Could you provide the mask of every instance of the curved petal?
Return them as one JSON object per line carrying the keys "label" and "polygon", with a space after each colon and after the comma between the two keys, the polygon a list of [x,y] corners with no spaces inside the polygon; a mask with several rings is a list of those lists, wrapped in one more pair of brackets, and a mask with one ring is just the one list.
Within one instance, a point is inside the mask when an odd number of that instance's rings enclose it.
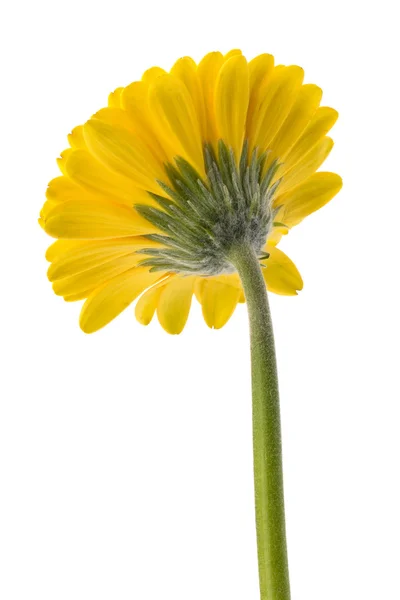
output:
{"label": "curved petal", "polygon": [[254,95],[260,88],[266,84],[274,69],[274,59],[273,55],[264,53],[256,57],[249,62],[250,97],[251,98],[250,103],[254,100]]}
{"label": "curved petal", "polygon": [[88,241],[78,246],[66,250],[58,258],[54,259],[48,270],[47,274],[50,281],[53,281],[81,273],[93,268],[98,267],[110,261],[127,254],[138,253],[141,248],[148,247],[155,243],[140,236],[134,236],[136,237],[114,238],[110,240],[98,241]]}
{"label": "curved petal", "polygon": [[60,153],[60,157],[58,158],[57,159],[57,164],[60,170],[63,175],[66,175],[66,164],[68,159],[73,152],[74,151],[70,148],[67,149]]}
{"label": "curved petal", "polygon": [[49,182],[48,187],[46,191],[46,198],[52,201],[59,202],[63,202],[67,200],[73,199],[77,199],[82,196],[82,189],[67,176],[60,176],[53,179]]}
{"label": "curved petal", "polygon": [[292,227],[300,223],[306,217],[310,214],[321,208],[326,204],[338,193],[342,186],[342,180],[340,176],[334,173],[326,172],[318,172],[311,176],[303,183],[287,193],[276,198],[276,206],[282,206],[276,218],[285,223],[288,227]]}
{"label": "curved petal", "polygon": [[86,144],[83,135],[83,126],[81,125],[76,127],[75,127],[68,136],[68,140],[72,149],[84,149],[86,148]]}
{"label": "curved petal", "polygon": [[48,247],[46,252],[45,257],[47,261],[52,262],[56,260],[61,257],[64,253],[80,248],[86,245],[88,241],[76,240],[69,240],[59,239],[54,242]]}
{"label": "curved petal", "polygon": [[286,156],[306,127],[315,113],[320,103],[322,96],[322,89],[313,84],[306,84],[301,87],[296,100],[286,119],[272,143],[271,153],[268,157],[268,163],[271,163],[274,159],[278,159],[282,163]]}
{"label": "curved petal", "polygon": [[98,160],[111,170],[129,179],[140,188],[158,193],[159,189],[156,181],[165,178],[165,173],[160,164],[148,148],[138,137],[126,130],[107,124],[96,119],[91,119],[84,126],[84,137],[89,149]]}
{"label": "curved petal", "polygon": [[274,246],[266,244],[265,250],[270,254],[268,259],[262,262],[266,265],[262,270],[267,289],[271,292],[282,295],[297,295],[297,292],[303,288],[303,282],[300,274],[295,265],[286,254]]}
{"label": "curved petal", "polygon": [[170,334],[180,334],[186,323],[189,314],[196,276],[188,276],[186,277],[178,277],[174,278],[168,283],[164,287],[160,296],[157,309],[157,313],[158,319],[163,328]]}
{"label": "curved petal", "polygon": [[144,72],[142,77],[142,81],[148,85],[150,85],[159,77],[167,74],[165,70],[160,67],[155,66],[148,69]]}
{"label": "curved petal", "polygon": [[325,107],[318,108],[310,122],[296,143],[292,148],[286,157],[281,171],[276,175],[279,177],[288,171],[295,165],[325,136],[335,123],[338,117],[338,112],[330,107]]}
{"label": "curved petal", "polygon": [[183,57],[176,62],[170,71],[172,75],[180,80],[186,87],[190,95],[197,114],[201,130],[202,139],[205,139],[206,135],[205,109],[201,86],[197,71],[197,66],[191,57]]}
{"label": "curved petal", "polygon": [[[103,108],[95,113],[92,117],[92,119],[96,119],[109,125],[115,127],[122,129],[126,129],[132,133],[136,133],[135,126],[127,111],[126,111],[121,108],[111,107],[106,107],[108,108]],[[82,135],[84,135],[83,130],[83,125],[82,128]]]}
{"label": "curved petal", "polygon": [[[140,99],[143,103],[142,110],[125,110],[125,108],[104,108],[94,114],[92,118],[103,122],[109,125],[129,132],[135,136],[140,138],[150,149],[155,158],[159,164],[163,164],[167,159],[167,155],[160,145],[156,135],[151,126],[147,98],[148,86],[139,81],[124,89],[122,99],[126,101],[131,109],[134,102],[135,90],[137,97],[144,93],[145,97]],[[132,86],[142,86],[141,91],[136,87]],[[137,102],[139,102],[139,98],[136,98]]]}
{"label": "curved petal", "polygon": [[149,105],[164,140],[169,141],[173,140],[176,147],[175,156],[181,155],[192,163],[200,173],[204,173],[203,152],[199,122],[192,99],[185,85],[178,79],[171,75],[164,75],[156,79],[149,89]]}
{"label": "curved petal", "polygon": [[224,55],[224,61],[226,61],[230,59],[231,57],[236,56],[240,56],[242,55],[242,51],[239,49],[232,49]]}
{"label": "curved petal", "polygon": [[138,120],[143,120],[147,122],[149,118],[149,114],[147,98],[148,85],[141,81],[136,81],[125,87],[121,95],[121,107],[126,110],[131,118],[135,121],[138,116]]}
{"label": "curved petal", "polygon": [[148,99],[148,84],[143,81],[139,81],[131,84],[124,88],[121,98],[121,106],[127,112],[137,134],[146,144],[151,150],[155,157],[162,163],[167,160],[167,153],[162,147],[159,140],[152,121],[152,116],[149,108]]}
{"label": "curved petal", "polygon": [[[149,202],[150,198],[147,192],[137,187],[133,182],[126,178],[113,173],[97,160],[87,151],[78,150],[73,152],[69,155],[66,167],[66,171],[69,178],[82,189],[96,198],[110,199],[131,206],[136,203],[144,203]],[[80,195],[83,199],[87,198],[82,190]],[[74,194],[73,199],[77,198]]]}
{"label": "curved petal", "polygon": [[41,208],[40,215],[45,222],[49,214],[57,205],[67,201],[68,200],[81,200],[79,199],[94,200],[93,196],[84,191],[67,177],[63,176],[51,180],[46,191],[46,201]]}
{"label": "curved petal", "polygon": [[215,99],[215,108],[218,139],[222,138],[229,148],[233,148],[237,162],[239,161],[243,143],[249,98],[249,78],[247,61],[242,55],[234,55],[224,63],[219,73],[216,84]]}
{"label": "curved petal", "polygon": [[93,290],[111,279],[117,275],[132,268],[137,266],[141,257],[132,251],[130,254],[113,259],[103,264],[99,264],[94,267],[70,276],[53,281],[53,290],[57,295],[66,296],[80,294],[87,292],[86,296]]}
{"label": "curved petal", "polygon": [[249,103],[247,121],[246,130],[249,134],[249,129],[256,116],[255,113],[256,109],[259,105],[262,91],[263,91],[272,74],[274,67],[274,57],[269,54],[261,54],[250,61],[248,66],[249,68]]}
{"label": "curved petal", "polygon": [[279,194],[285,193],[298,185],[317,171],[329,154],[333,147],[334,143],[332,139],[328,137],[326,137],[313,147],[310,152],[305,155],[303,159],[296,164],[291,170],[284,175],[281,183],[278,188]]}
{"label": "curved petal", "polygon": [[119,87],[109,94],[108,99],[108,106],[114,108],[120,108],[121,106],[121,99],[122,93],[124,89],[123,87]]}
{"label": "curved petal", "polygon": [[148,325],[152,320],[156,310],[160,296],[162,292],[162,286],[155,289],[151,288],[144,293],[139,299],[135,307],[135,315],[138,322],[143,325]]}
{"label": "curved petal", "polygon": [[270,233],[268,234],[267,243],[274,246],[277,246],[281,239],[284,235],[287,235],[288,231],[288,227],[286,226],[273,226],[273,227]]}
{"label": "curved petal", "polygon": [[136,304],[135,309],[135,314],[137,321],[143,325],[148,325],[151,321],[158,305],[159,299],[164,287],[171,278],[177,275],[169,275],[160,282],[156,284],[142,294]]}
{"label": "curved petal", "polygon": [[84,300],[87,298],[90,293],[90,291],[86,290],[85,291],[78,294],[73,294],[64,296],[63,298],[65,302],[74,302]]}
{"label": "curved petal", "polygon": [[290,66],[288,67],[275,67],[261,100],[259,108],[256,112],[250,124],[250,149],[257,148],[264,150],[269,149],[272,141],[282,125],[293,105],[303,80],[304,74],[303,69],[297,66]]}
{"label": "curved petal", "polygon": [[155,283],[161,277],[160,273],[150,273],[148,269],[144,267],[136,267],[120,274],[115,277],[102,286],[94,290],[88,297],[82,308],[80,319],[80,327],[86,333],[92,333],[104,327],[130,305],[137,296],[145,289]]}
{"label": "curved petal", "polygon": [[46,196],[47,200],[44,204],[41,211],[41,215],[45,220],[53,208],[62,203],[70,200],[81,201],[98,201],[96,195],[90,193],[72,181],[69,177],[63,176],[54,179],[49,182],[46,192]]}
{"label": "curved petal", "polygon": [[101,201],[94,202],[78,201],[73,200],[58,205],[51,210],[45,221],[45,230],[50,236],[68,239],[101,239],[148,234],[157,231],[155,227],[142,217],[134,210],[125,206]]}
{"label": "curved petal", "polygon": [[215,104],[214,100],[215,96],[215,85],[219,71],[224,61],[223,55],[219,52],[211,52],[203,57],[198,66],[197,70],[202,90],[205,109],[205,118],[206,126],[205,141],[214,144],[218,141],[218,135],[216,127],[215,112]]}
{"label": "curved petal", "polygon": [[216,277],[204,278],[201,284],[201,289],[200,293],[203,316],[206,323],[210,328],[220,329],[226,324],[232,315],[238,303],[241,293],[241,287],[227,284],[224,276]]}

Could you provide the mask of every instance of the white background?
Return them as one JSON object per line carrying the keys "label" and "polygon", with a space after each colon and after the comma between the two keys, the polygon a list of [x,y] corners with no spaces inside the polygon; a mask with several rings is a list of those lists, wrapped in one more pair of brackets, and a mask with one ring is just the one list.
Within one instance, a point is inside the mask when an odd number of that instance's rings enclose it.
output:
{"label": "white background", "polygon": [[343,175],[344,190],[326,207],[289,234],[281,246],[297,263],[306,284],[298,298],[271,297],[280,372],[288,536],[293,600],[395,600],[400,597],[398,570],[400,555],[399,425],[400,417],[399,354],[399,93],[394,2],[331,1],[161,2],[45,2],[9,2],[2,10],[1,136],[2,358],[0,433],[0,597],[4,600],[153,600],[160,598],[179,600],[257,600],[258,592],[253,507],[248,332],[245,306],[240,307],[224,330],[212,331],[204,325],[196,300],[183,335],[169,337],[155,321],[146,329],[135,321],[132,308],[99,333],[87,337],[78,327],[79,303],[69,305],[52,293],[43,255],[49,241],[36,223],[48,180],[58,174],[55,159],[66,146],[66,134],[105,104],[108,92],[137,78],[151,65],[169,68],[177,57],[190,54],[198,61],[208,50],[241,48],[249,59],[262,52],[274,53],[278,63],[303,65],[307,80],[324,88],[324,103],[339,109],[340,119],[332,132],[336,145],[325,167]]}

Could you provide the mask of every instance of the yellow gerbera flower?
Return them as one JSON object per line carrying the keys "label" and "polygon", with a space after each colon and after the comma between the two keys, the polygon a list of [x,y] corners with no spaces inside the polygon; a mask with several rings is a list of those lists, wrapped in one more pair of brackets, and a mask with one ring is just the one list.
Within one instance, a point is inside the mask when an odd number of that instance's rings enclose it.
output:
{"label": "yellow gerbera flower", "polygon": [[80,317],[81,328],[88,333],[96,331],[111,321],[139,296],[135,316],[141,324],[149,324],[156,310],[161,325],[167,332],[175,334],[182,331],[188,317],[193,293],[201,304],[205,321],[209,327],[220,328],[229,320],[238,302],[245,302],[241,282],[228,257],[230,246],[242,236],[250,241],[264,266],[263,273],[267,289],[277,294],[296,295],[303,285],[300,274],[291,260],[276,247],[282,236],[311,213],[322,207],[338,192],[342,184],[339,175],[317,171],[332,149],[333,141],[326,135],[337,119],[337,111],[320,105],[322,92],[315,84],[303,84],[303,70],[297,66],[275,66],[272,55],[263,54],[248,62],[239,50],[224,55],[217,51],[206,55],[198,65],[189,57],[180,58],[168,73],[158,67],[151,68],[137,81],[110,94],[107,108],[101,109],[83,125],[76,127],[68,137],[70,146],[57,161],[62,175],[50,181],[40,220],[45,231],[58,240],[49,247],[46,257],[52,263],[47,273],[55,292],[68,301],[85,300]]}
{"label": "yellow gerbera flower", "polygon": [[107,324],[138,297],[135,314],[140,323],[148,325],[156,311],[161,324],[168,333],[181,333],[187,319],[194,293],[202,306],[204,318],[209,327],[220,328],[229,320],[238,302],[247,302],[250,326],[253,402],[254,477],[260,592],[261,600],[290,600],[290,591],[285,531],[278,382],[273,335],[267,292],[295,296],[304,284],[295,265],[277,246],[282,236],[306,217],[326,204],[341,189],[342,181],[335,173],[317,172],[334,144],[326,135],[337,119],[336,110],[320,106],[322,91],[314,84],[303,84],[303,70],[297,66],[275,66],[273,57],[265,53],[248,62],[237,49],[224,56],[216,51],[205,56],[198,65],[188,56],[177,61],[169,73],[157,66],[145,72],[141,80],[112,92],[108,107],[97,112],[85,125],[76,127],[69,136],[70,146],[58,160],[62,175],[50,182],[40,222],[47,233],[57,239],[46,252],[51,265],[47,273],[56,293],[68,301],[85,300],[80,317],[81,329],[90,334]]}

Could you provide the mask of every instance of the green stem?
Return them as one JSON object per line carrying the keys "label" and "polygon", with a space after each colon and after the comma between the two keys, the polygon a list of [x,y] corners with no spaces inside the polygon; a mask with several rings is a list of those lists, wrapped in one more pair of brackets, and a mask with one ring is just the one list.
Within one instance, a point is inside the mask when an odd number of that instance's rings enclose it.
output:
{"label": "green stem", "polygon": [[255,504],[260,590],[260,600],[290,600],[290,591],[285,526],[280,417],[278,382],[274,341],[272,324],[265,282],[259,262],[255,253],[251,248],[241,247],[233,250],[230,256],[232,264],[236,267],[244,289],[248,309],[250,328],[252,376],[254,473],[255,491]]}

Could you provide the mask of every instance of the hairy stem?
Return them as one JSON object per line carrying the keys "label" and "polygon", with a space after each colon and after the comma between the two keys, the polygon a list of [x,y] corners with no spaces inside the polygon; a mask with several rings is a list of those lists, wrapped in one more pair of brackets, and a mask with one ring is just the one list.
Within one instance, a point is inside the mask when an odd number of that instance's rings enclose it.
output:
{"label": "hairy stem", "polygon": [[277,371],[273,331],[266,287],[259,262],[252,248],[240,247],[233,250],[230,257],[241,278],[248,308],[251,346],[253,429],[255,504],[260,590],[260,600],[290,600],[290,591],[285,526],[280,414]]}

